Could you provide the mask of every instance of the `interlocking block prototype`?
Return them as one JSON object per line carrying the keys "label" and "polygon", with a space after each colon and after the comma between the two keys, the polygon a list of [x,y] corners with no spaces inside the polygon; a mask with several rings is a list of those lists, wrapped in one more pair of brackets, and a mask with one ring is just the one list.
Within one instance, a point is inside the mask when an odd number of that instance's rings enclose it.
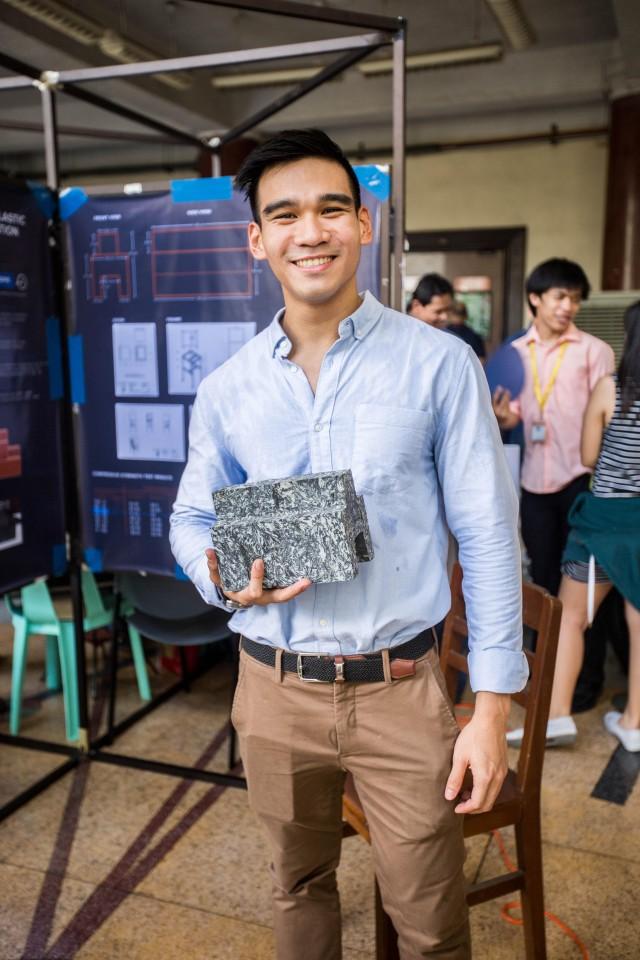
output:
{"label": "interlocking block prototype", "polygon": [[363,498],[356,494],[351,469],[226,487],[212,494],[217,521],[211,532],[223,586],[226,591],[239,591],[247,585],[253,560],[263,558],[265,566],[264,587],[269,588],[287,586],[304,577],[320,583],[352,580],[358,574],[358,563],[373,559],[373,550]]}

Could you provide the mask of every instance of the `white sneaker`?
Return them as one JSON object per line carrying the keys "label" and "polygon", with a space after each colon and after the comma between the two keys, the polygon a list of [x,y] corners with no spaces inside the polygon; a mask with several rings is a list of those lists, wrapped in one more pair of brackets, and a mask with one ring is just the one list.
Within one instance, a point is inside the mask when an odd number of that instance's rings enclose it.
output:
{"label": "white sneaker", "polygon": [[[565,746],[571,745],[576,741],[577,735],[577,728],[571,716],[564,716],[562,717],[553,718],[548,721],[546,733],[546,747]],[[524,731],[523,727],[514,730],[507,732],[506,737],[508,746],[513,747],[521,747]]]}
{"label": "white sneaker", "polygon": [[603,719],[603,723],[607,731],[616,737],[627,751],[632,752],[640,752],[640,729],[628,729],[621,726],[619,722],[622,715],[619,711],[611,711],[606,713]]}

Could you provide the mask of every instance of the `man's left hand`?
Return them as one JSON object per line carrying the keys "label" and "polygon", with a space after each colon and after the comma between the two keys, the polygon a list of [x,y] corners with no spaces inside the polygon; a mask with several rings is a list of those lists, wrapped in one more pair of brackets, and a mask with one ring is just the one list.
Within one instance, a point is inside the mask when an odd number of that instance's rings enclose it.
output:
{"label": "man's left hand", "polygon": [[[507,758],[506,729],[510,700],[510,695],[480,692],[476,696],[476,704],[473,717],[460,733],[454,749],[452,768],[445,790],[445,796],[449,801],[460,795],[462,800],[455,806],[455,812],[461,814],[485,812],[491,809],[507,774],[508,766]],[[462,789],[464,777],[468,767],[472,772],[473,784],[471,792]]]}

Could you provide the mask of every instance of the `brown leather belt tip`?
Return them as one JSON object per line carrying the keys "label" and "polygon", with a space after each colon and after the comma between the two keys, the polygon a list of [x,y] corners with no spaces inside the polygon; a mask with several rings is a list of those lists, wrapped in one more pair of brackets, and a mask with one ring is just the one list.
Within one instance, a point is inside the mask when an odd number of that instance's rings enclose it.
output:
{"label": "brown leather belt tip", "polygon": [[[331,655],[299,654],[283,651],[281,665],[283,671],[297,674],[302,681],[326,683],[343,682],[381,682],[385,679],[382,653],[351,655]],[[429,628],[405,643],[389,649],[389,665],[391,679],[399,679],[415,674],[415,662],[432,648],[434,644],[433,628]],[[251,657],[261,663],[270,666],[275,666],[276,658],[276,648],[242,637],[241,641],[242,649]]]}

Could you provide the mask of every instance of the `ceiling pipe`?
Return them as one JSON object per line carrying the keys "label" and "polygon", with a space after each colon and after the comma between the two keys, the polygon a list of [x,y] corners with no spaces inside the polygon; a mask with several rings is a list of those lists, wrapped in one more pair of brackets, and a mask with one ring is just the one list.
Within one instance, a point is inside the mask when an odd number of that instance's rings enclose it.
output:
{"label": "ceiling pipe", "polygon": [[504,35],[513,49],[519,51],[527,49],[533,45],[537,39],[533,28],[522,9],[519,0],[485,0],[497,21]]}

